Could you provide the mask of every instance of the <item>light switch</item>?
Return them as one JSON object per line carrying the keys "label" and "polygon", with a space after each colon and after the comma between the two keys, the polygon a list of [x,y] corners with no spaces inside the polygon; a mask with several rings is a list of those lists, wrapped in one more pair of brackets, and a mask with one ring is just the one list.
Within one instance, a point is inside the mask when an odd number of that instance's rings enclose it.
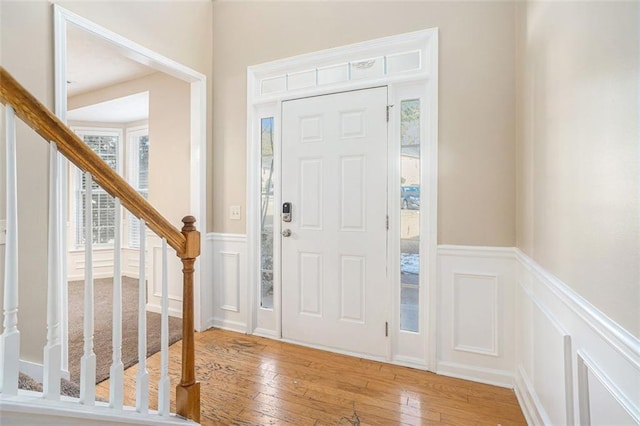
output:
{"label": "light switch", "polygon": [[240,220],[241,218],[241,206],[240,206],[235,205],[230,207],[230,219],[233,220]]}

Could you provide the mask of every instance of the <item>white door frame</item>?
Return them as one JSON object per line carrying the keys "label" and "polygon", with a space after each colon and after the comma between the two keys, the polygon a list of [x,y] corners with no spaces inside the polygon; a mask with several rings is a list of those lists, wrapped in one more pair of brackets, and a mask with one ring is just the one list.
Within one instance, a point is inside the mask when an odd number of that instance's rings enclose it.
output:
{"label": "white door frame", "polygon": [[[403,87],[416,87],[425,112],[420,118],[423,131],[423,152],[421,184],[428,196],[422,208],[421,226],[424,243],[421,248],[421,264],[427,273],[421,273],[421,282],[427,294],[421,297],[420,308],[421,313],[419,339],[408,339],[421,346],[420,356],[413,356],[410,351],[403,354],[402,339],[392,339],[388,362],[435,370],[436,350],[437,200],[438,50],[438,29],[434,28],[303,55],[249,67],[247,73],[247,232],[249,277],[247,333],[281,339],[280,247],[280,238],[274,237],[274,308],[270,309],[259,308],[260,288],[260,235],[261,153],[259,124],[262,117],[274,117],[273,147],[274,163],[274,215],[279,215],[281,200],[280,172],[281,164],[280,118],[282,101],[379,86],[389,86],[389,103],[394,104],[395,93],[401,93]],[[400,265],[399,247],[400,189],[393,177],[399,177],[399,149],[393,141],[398,139],[393,132],[400,126],[391,118],[389,125],[389,205],[390,222],[389,241],[397,239],[397,247],[390,245],[388,263],[390,277],[399,277]],[[280,235],[281,221],[274,217],[274,236]],[[397,308],[399,318],[399,301],[395,295],[390,295],[395,306],[391,309],[392,317]],[[392,331],[400,327],[392,320],[390,324]]]}
{"label": "white door frame", "polygon": [[[71,23],[115,46],[128,58],[184,81],[190,83],[191,100],[190,135],[190,211],[184,214],[194,214],[200,223],[199,227],[202,234],[206,233],[207,206],[206,201],[206,76],[190,68],[134,42],[54,3],[54,21],[55,111],[56,116],[66,123],[67,101],[66,67],[67,49],[67,24]],[[210,318],[210,299],[206,286],[201,286],[207,273],[208,262],[196,262],[194,278],[194,325],[197,330],[201,330],[206,324],[205,317]],[[66,299],[62,301],[64,307],[62,321],[63,371],[68,369],[68,345],[66,307]],[[66,203],[61,202],[62,211],[59,217],[58,229],[60,237],[59,252],[66,253]],[[66,292],[66,262],[62,261],[58,276],[63,290],[63,299]],[[62,197],[66,197],[67,191],[66,173],[61,173],[59,193]],[[60,155],[60,170],[66,170],[66,159]],[[207,259],[206,244],[203,244],[200,259]],[[179,230],[182,224],[174,224]]]}

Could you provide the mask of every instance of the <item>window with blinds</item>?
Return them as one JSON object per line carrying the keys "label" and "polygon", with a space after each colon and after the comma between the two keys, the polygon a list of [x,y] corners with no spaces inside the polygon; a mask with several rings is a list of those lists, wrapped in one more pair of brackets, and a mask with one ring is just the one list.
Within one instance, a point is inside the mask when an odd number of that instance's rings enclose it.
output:
{"label": "window with blinds", "polygon": [[[147,200],[149,189],[149,138],[147,126],[142,128],[128,129],[127,134],[128,143],[127,144],[127,179],[131,186]],[[129,213],[128,215],[127,238],[129,247],[138,249],[140,244],[139,239],[139,220]]]}
{"label": "window with blinds", "polygon": [[[115,228],[115,200],[93,181],[92,188],[92,237],[94,245],[101,246],[113,244],[117,230]],[[117,130],[77,129],[75,133],[114,170],[120,172],[119,150],[121,132]],[[76,168],[75,203],[75,221],[76,227],[75,238],[76,246],[84,246],[85,238],[86,179],[84,173]]]}

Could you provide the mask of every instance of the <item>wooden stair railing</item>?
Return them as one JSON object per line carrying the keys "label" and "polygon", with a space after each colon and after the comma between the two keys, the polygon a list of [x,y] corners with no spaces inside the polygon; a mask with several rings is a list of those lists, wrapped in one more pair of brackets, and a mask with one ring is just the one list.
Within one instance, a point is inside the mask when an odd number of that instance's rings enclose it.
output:
{"label": "wooden stair railing", "polygon": [[183,331],[181,381],[176,388],[176,413],[185,418],[200,422],[200,384],[195,380],[193,283],[195,262],[200,253],[200,233],[195,226],[196,219],[192,216],[186,216],[183,220],[183,225],[181,232],[165,218],[144,198],[108,165],[65,124],[15,80],[4,68],[0,66],[0,102],[13,108],[16,115],[48,142],[53,142],[57,145],[58,151],[82,171],[90,173],[95,181],[110,195],[121,200],[122,205],[137,218],[144,220],[149,228],[159,236],[166,239],[183,263]]}

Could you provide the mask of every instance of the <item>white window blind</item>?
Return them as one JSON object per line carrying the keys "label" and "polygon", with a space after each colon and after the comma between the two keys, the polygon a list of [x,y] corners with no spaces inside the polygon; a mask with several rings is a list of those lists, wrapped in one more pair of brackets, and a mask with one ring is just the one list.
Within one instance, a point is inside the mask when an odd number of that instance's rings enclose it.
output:
{"label": "white window blind", "polygon": [[[94,182],[92,188],[93,220],[92,233],[94,245],[109,245],[113,243],[117,231],[115,227],[115,200]],[[120,132],[100,129],[75,130],[79,137],[110,166],[113,170],[118,171],[120,166],[119,156]],[[85,244],[85,202],[86,183],[84,173],[77,169],[75,191],[75,240],[77,247]]]}
{"label": "white window blind", "polygon": [[[127,146],[127,175],[128,181],[132,187],[138,191],[145,199],[148,198],[149,184],[149,144],[148,127],[128,129],[127,134],[128,143]],[[139,222],[130,212],[128,215],[128,245],[132,248],[139,248],[140,244],[139,239]]]}

